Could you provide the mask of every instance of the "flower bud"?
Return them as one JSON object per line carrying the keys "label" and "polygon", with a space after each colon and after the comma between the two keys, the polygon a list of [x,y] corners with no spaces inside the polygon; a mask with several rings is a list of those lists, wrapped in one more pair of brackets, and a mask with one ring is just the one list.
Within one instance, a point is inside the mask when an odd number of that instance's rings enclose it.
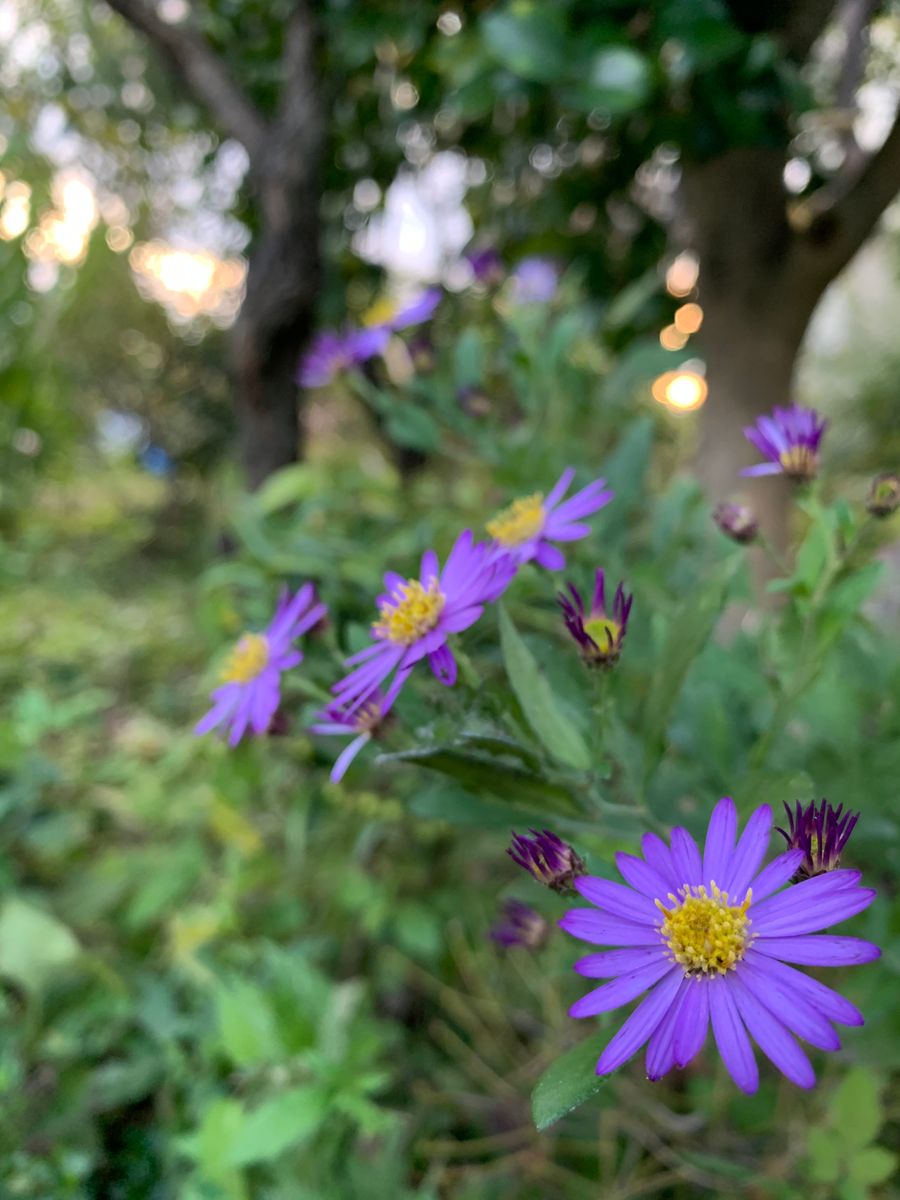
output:
{"label": "flower bud", "polygon": [[758,524],[755,514],[749,506],[737,504],[722,503],[714,510],[713,519],[718,527],[725,535],[738,544],[746,544],[751,542],[756,538],[758,531]]}
{"label": "flower bud", "polygon": [[586,873],[586,865],[575,850],[551,831],[545,829],[541,832],[531,828],[531,837],[513,833],[513,841],[507,852],[515,863],[531,874],[537,881],[560,893],[572,892],[575,878]]}
{"label": "flower bud", "polygon": [[894,473],[883,473],[873,479],[866,502],[866,510],[875,517],[883,518],[893,514],[900,506],[900,476]]}

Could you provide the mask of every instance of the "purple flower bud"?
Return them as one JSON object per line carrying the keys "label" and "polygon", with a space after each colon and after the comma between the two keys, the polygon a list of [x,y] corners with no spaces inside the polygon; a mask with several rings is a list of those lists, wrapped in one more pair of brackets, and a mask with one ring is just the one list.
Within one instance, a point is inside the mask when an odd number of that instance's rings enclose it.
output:
{"label": "purple flower bud", "polygon": [[531,837],[513,833],[513,841],[507,852],[516,863],[531,874],[537,881],[560,893],[574,892],[574,879],[586,872],[585,863],[571,846],[547,829],[540,832],[531,828]]}
{"label": "purple flower bud", "polygon": [[492,939],[504,947],[521,946],[532,949],[540,947],[547,939],[549,932],[549,925],[539,913],[528,905],[515,899],[507,899],[503,904],[502,916],[490,929],[489,934]]}
{"label": "purple flower bud", "polygon": [[593,601],[589,614],[580,594],[573,584],[567,584],[570,596],[560,593],[558,597],[567,629],[579,646],[582,658],[588,666],[611,667],[619,659],[634,596],[625,594],[622,582],[618,584],[614,597],[611,614],[607,612],[605,598],[605,579],[603,569],[597,568]]}
{"label": "purple flower bud", "polygon": [[776,827],[785,839],[789,849],[800,849],[806,855],[792,879],[795,883],[836,869],[840,865],[841,855],[858,820],[859,813],[843,812],[843,804],[835,808],[823,798],[818,804],[814,801],[804,808],[798,800],[793,811],[788,804],[784,804],[788,819],[789,831]]}
{"label": "purple flower bud", "polygon": [[758,531],[758,521],[753,511],[750,507],[738,504],[722,503],[714,510],[713,519],[720,530],[733,541],[740,544],[746,544],[751,542],[756,538]]}

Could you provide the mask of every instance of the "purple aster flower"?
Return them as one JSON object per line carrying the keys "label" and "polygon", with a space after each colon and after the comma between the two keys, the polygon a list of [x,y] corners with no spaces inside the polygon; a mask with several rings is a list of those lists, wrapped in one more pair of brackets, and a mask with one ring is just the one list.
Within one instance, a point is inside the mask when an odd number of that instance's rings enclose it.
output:
{"label": "purple aster flower", "polygon": [[756,538],[758,531],[758,521],[752,509],[746,505],[723,503],[718,505],[713,514],[713,519],[718,527],[725,535],[738,544],[746,544],[751,542]]}
{"label": "purple aster flower", "polygon": [[804,808],[798,800],[793,811],[787,803],[783,804],[787,813],[789,832],[777,826],[776,830],[784,837],[789,849],[802,850],[804,856],[793,878],[794,883],[834,870],[839,866],[841,855],[858,821],[859,813],[843,812],[843,804],[834,809],[824,798],[820,803],[812,802]]}
{"label": "purple aster flower", "polygon": [[372,358],[383,350],[389,338],[389,330],[381,327],[340,332],[326,330],[317,335],[309,349],[301,361],[297,379],[302,387],[318,387],[327,385],[343,370]]}
{"label": "purple aster flower", "polygon": [[534,559],[547,569],[560,569],[565,566],[565,556],[551,541],[572,541],[588,536],[591,527],[581,520],[599,510],[613,499],[613,492],[605,488],[605,479],[599,478],[565,501],[560,503],[575,475],[574,468],[567,468],[546,498],[540,493],[518,498],[486,524],[486,528],[496,546],[513,557],[519,565]]}
{"label": "purple aster flower", "polygon": [[567,629],[578,644],[583,659],[588,665],[608,667],[614,665],[620,655],[634,596],[624,594],[623,584],[619,582],[614,596],[611,615],[606,608],[604,571],[597,567],[592,607],[587,615],[582,597],[573,584],[567,584],[571,599],[561,592],[558,597]]}
{"label": "purple aster flower", "polygon": [[235,747],[249,727],[257,735],[266,734],[280,702],[281,673],[302,662],[303,654],[292,646],[294,640],[315,625],[326,613],[325,605],[317,602],[313,585],[307,582],[293,597],[285,590],[268,627],[261,633],[245,632],[233,649],[222,673],[222,684],[210,694],[214,705],[195,727],[195,734],[203,734],[225,724],[230,728],[228,744]]}
{"label": "purple aster flower", "polygon": [[465,256],[471,267],[474,278],[479,282],[489,285],[496,285],[503,281],[505,272],[503,262],[498,252],[492,247],[486,247],[481,249],[468,251]]}
{"label": "purple aster flower", "polygon": [[770,837],[772,817],[768,805],[756,809],[736,843],[737,813],[731,798],[716,805],[709,824],[703,854],[685,828],[673,828],[670,845],[651,832],[642,839],[643,858],[619,852],[615,860],[628,886],[591,876],[575,880],[576,890],[596,907],[571,910],[559,923],[564,930],[584,941],[613,948],[583,957],[574,968],[584,977],[609,980],[576,1002],[569,1015],[585,1018],[616,1009],[649,991],[607,1044],[596,1065],[598,1075],[615,1071],[647,1043],[646,1071],[652,1081],[691,1062],[703,1046],[710,1023],[722,1059],[739,1088],[753,1094],[759,1083],[750,1037],[783,1074],[801,1088],[816,1083],[812,1067],[792,1034],[824,1050],[839,1050],[840,1042],[832,1024],[863,1025],[861,1013],[838,993],[789,965],[840,966],[869,962],[881,954],[875,945],[854,937],[818,934],[868,908],[876,892],[859,886],[860,872],[839,869],[779,891],[795,874],[804,857],[803,849],[790,849],[762,868]]}
{"label": "purple aster flower", "polygon": [[373,689],[356,708],[350,709],[337,704],[331,705],[317,715],[317,722],[309,727],[311,732],[325,736],[350,736],[352,740],[337,758],[330,775],[331,782],[337,783],[341,780],[354,759],[369,741],[376,737],[388,718],[391,709],[409,674],[408,669],[396,674],[387,691],[383,693],[379,688]]}
{"label": "purple aster flower", "polygon": [[774,408],[772,416],[760,416],[755,425],[744,429],[744,434],[769,462],[742,469],[741,474],[745,476],[784,474],[797,481],[810,480],[817,474],[819,446],[827,423],[816,411],[794,405],[787,409]]}
{"label": "purple aster flower", "polygon": [[363,317],[363,324],[371,330],[381,330],[387,335],[395,331],[422,324],[431,318],[441,301],[442,291],[438,287],[426,290],[401,306],[387,295],[376,301]]}
{"label": "purple aster flower", "polygon": [[496,600],[516,573],[516,562],[508,555],[498,555],[488,543],[474,543],[472,533],[468,529],[458,537],[441,571],[436,553],[429,549],[422,557],[419,579],[405,579],[392,571],[384,574],[385,592],[377,598],[379,618],[372,626],[373,643],[346,661],[356,669],[332,688],[340,704],[354,710],[364,696],[380,685],[394,670],[405,672],[426,656],[434,674],[446,687],[455,684],[458,666],[447,643],[448,637],[469,627],[479,618],[486,603]]}
{"label": "purple aster flower", "polygon": [[889,516],[900,508],[900,476],[894,473],[883,473],[873,479],[866,502],[866,509],[871,515],[881,518]]}
{"label": "purple aster flower", "polygon": [[541,832],[531,828],[531,837],[513,833],[513,841],[507,852],[515,863],[530,873],[538,882],[546,885],[555,891],[563,893],[572,891],[574,878],[585,873],[586,867],[584,862],[573,848],[551,831],[545,829]]}
{"label": "purple aster flower", "polygon": [[515,899],[507,899],[503,905],[503,916],[489,931],[490,937],[504,947],[521,946],[528,948],[537,948],[545,942],[549,932],[548,924],[540,914],[528,905]]}
{"label": "purple aster flower", "polygon": [[553,299],[558,289],[559,271],[557,264],[547,257],[531,256],[521,260],[512,273],[513,297],[520,303],[546,303]]}

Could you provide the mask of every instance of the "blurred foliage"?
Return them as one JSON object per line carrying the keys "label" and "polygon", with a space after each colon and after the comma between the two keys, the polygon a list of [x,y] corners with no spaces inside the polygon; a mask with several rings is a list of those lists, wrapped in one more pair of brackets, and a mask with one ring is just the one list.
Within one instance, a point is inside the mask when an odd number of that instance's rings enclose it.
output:
{"label": "blurred foliage", "polygon": [[[349,1200],[380,1196],[484,1200],[595,1197],[599,1185],[619,1195],[880,1198],[896,1165],[900,1029],[895,998],[900,958],[897,900],[900,660],[883,573],[871,558],[891,532],[840,498],[843,482],[826,471],[823,494],[798,499],[796,556],[774,585],[787,597],[776,619],[745,618],[729,637],[713,636],[722,608],[751,599],[745,552],[720,536],[695,483],[684,471],[696,427],[639,401],[655,361],[600,354],[601,317],[569,277],[552,305],[514,306],[504,290],[446,300],[434,323],[431,369],[392,379],[385,366],[345,378],[313,404],[310,459],[277,475],[253,498],[104,458],[70,434],[77,471],[41,474],[1,558],[0,673],[9,704],[0,718],[0,966],[2,1001],[0,1192],[11,1197],[146,1200]],[[741,808],[825,794],[864,811],[847,859],[881,889],[881,900],[853,926],[886,947],[881,964],[844,973],[840,985],[867,1014],[839,1058],[816,1055],[820,1089],[800,1094],[766,1068],[758,1096],[737,1094],[712,1053],[652,1088],[635,1064],[600,1085],[589,1070],[610,1018],[586,1035],[565,1013],[578,992],[575,945],[557,933],[542,950],[502,952],[485,936],[501,899],[517,895],[554,920],[567,903],[520,876],[504,854],[509,828],[552,823],[602,874],[647,825],[703,827],[713,800],[730,792]],[[598,561],[637,596],[621,661],[600,696],[558,620],[554,576],[524,568],[503,604],[458,640],[462,680],[449,692],[418,672],[401,697],[383,745],[367,749],[340,786],[326,782],[335,746],[303,732],[348,651],[360,645],[384,568],[405,569],[431,543],[443,553],[462,526],[477,528],[511,496],[550,486],[569,461],[584,479],[603,473],[617,493],[584,542],[570,544],[567,576],[584,586]],[[229,748],[191,733],[222,655],[242,629],[264,625],[281,583],[314,578],[332,614],[328,628],[308,639],[306,663],[285,678],[286,733]],[[398,472],[391,444],[429,449],[427,467]],[[216,531],[226,513],[233,548],[223,555]],[[398,338],[387,363],[405,361]]]}

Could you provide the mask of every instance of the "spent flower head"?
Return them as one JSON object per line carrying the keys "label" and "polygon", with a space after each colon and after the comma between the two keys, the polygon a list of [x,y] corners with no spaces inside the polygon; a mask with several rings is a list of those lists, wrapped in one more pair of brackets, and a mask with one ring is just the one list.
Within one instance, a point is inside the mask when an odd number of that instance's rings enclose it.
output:
{"label": "spent flower head", "polygon": [[784,806],[788,821],[788,831],[776,826],[777,831],[785,838],[789,849],[801,850],[804,856],[793,878],[797,882],[834,870],[839,867],[842,854],[859,818],[859,813],[845,812],[843,804],[833,807],[826,799],[817,802],[813,801],[804,807],[798,800],[793,809],[785,801]]}
{"label": "spent flower head", "polygon": [[527,871],[539,882],[560,893],[572,892],[575,879],[586,872],[585,863],[573,848],[548,829],[539,832],[535,829],[530,829],[531,837],[513,833],[512,845],[506,850],[515,863]]}
{"label": "spent flower head", "polygon": [[873,479],[866,502],[866,509],[871,515],[881,518],[889,516],[900,508],[900,475],[893,473],[882,473]]}
{"label": "spent flower head", "polygon": [[876,893],[859,885],[859,871],[836,870],[779,891],[794,877],[804,858],[803,849],[790,849],[763,867],[771,833],[772,816],[768,805],[757,808],[738,839],[736,806],[726,797],[715,806],[708,827],[702,853],[687,829],[673,828],[669,845],[652,832],[642,838],[643,857],[617,853],[616,864],[627,885],[584,875],[575,881],[576,890],[594,907],[571,910],[559,923],[564,930],[581,940],[608,948],[577,961],[575,971],[588,978],[609,980],[576,1002],[569,1015],[586,1018],[617,1009],[648,992],[604,1048],[595,1069],[601,1075],[617,1070],[646,1044],[646,1074],[654,1081],[675,1067],[684,1068],[700,1052],[711,1026],[722,1060],[738,1087],[752,1094],[759,1085],[751,1038],[782,1073],[801,1088],[815,1085],[813,1067],[792,1034],[822,1050],[837,1050],[841,1044],[832,1024],[863,1025],[863,1015],[843,996],[788,964],[841,967],[877,959],[879,947],[855,937],[818,934],[868,908]]}
{"label": "spent flower head", "polygon": [[534,909],[521,901],[511,898],[503,902],[501,918],[492,926],[489,932],[491,938],[504,947],[520,946],[531,949],[539,948],[547,939],[550,930],[547,921]]}
{"label": "spent flower head", "polygon": [[783,474],[796,481],[806,481],[815,477],[818,470],[819,448],[827,423],[815,410],[794,405],[786,409],[776,407],[771,416],[760,416],[754,425],[744,429],[744,434],[768,461],[742,470],[741,475],[748,476]]}
{"label": "spent flower head", "polygon": [[293,597],[285,590],[270,623],[264,631],[244,633],[232,650],[222,673],[222,684],[210,694],[214,705],[194,728],[198,736],[222,725],[229,728],[228,743],[234,747],[249,729],[258,736],[268,732],[279,705],[281,674],[302,661],[303,654],[292,646],[295,639],[313,627],[326,613],[325,605],[317,601],[314,586],[307,582]]}
{"label": "spent flower head", "polygon": [[565,557],[553,542],[574,541],[589,535],[592,528],[582,520],[610,502],[614,494],[600,477],[566,500],[562,500],[575,475],[575,469],[570,467],[565,470],[546,498],[541,492],[518,498],[492,518],[486,526],[496,548],[512,556],[518,565],[533,560],[548,569],[555,570],[565,567]]}
{"label": "spent flower head", "polygon": [[752,542],[758,534],[758,522],[754,511],[747,505],[728,503],[720,503],[714,511],[713,519],[720,530],[733,541],[739,544],[746,544]]}
{"label": "spent flower head", "polygon": [[611,612],[606,609],[604,570],[597,567],[591,608],[588,612],[581,595],[573,584],[567,583],[569,596],[560,592],[558,599],[568,631],[578,644],[582,658],[588,666],[611,667],[618,660],[627,629],[627,624],[633,601],[633,594],[625,595],[622,581],[616,587]]}

